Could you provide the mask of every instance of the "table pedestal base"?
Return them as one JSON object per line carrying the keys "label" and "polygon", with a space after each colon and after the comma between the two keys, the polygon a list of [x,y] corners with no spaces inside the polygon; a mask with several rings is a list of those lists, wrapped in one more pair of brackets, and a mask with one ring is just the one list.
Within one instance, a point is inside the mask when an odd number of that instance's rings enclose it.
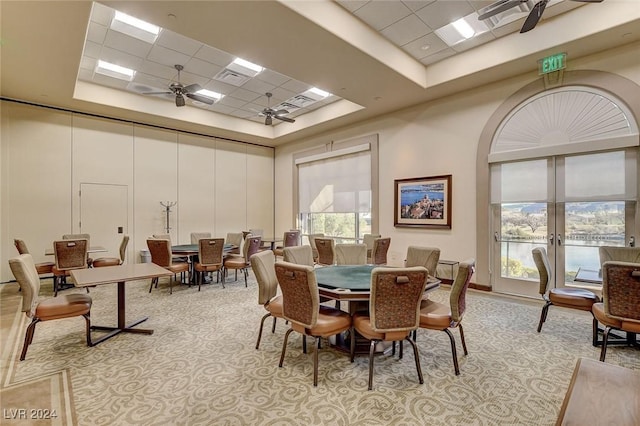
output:
{"label": "table pedestal base", "polygon": [[148,329],[132,328],[137,325],[147,320],[149,317],[145,317],[122,328],[118,327],[100,326],[91,326],[91,330],[96,331],[111,331],[107,335],[103,336],[98,339],[92,341],[92,347],[114,336],[123,332],[130,333],[142,334],[146,334],[150,335],[153,334],[154,330]]}

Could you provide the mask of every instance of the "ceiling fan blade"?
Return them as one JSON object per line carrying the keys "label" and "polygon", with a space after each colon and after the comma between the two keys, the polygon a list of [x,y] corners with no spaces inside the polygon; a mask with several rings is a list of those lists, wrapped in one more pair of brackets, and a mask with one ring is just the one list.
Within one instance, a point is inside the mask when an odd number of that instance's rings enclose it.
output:
{"label": "ceiling fan blade", "polygon": [[171,94],[174,92],[168,91],[163,91],[161,92],[144,92],[141,94],[146,95],[154,95],[167,94]]}
{"label": "ceiling fan blade", "polygon": [[548,1],[549,0],[541,0],[540,2],[536,3],[530,13],[527,17],[519,33],[524,33],[530,31],[536,26],[540,19]]}
{"label": "ceiling fan blade", "polygon": [[528,0],[501,0],[488,7],[492,7],[492,9],[488,10],[482,14],[478,16],[478,20],[483,20],[496,15],[512,8],[518,5],[527,1]]}
{"label": "ceiling fan blade", "polygon": [[604,1],[602,0],[571,0],[573,1],[589,3],[600,3]]}
{"label": "ceiling fan blade", "polygon": [[272,117],[271,115],[267,115],[265,119],[265,125],[271,125],[272,123]]}
{"label": "ceiling fan blade", "polygon": [[185,101],[184,96],[180,94],[176,94],[175,102],[177,107],[181,107],[185,105]]}
{"label": "ceiling fan blade", "polygon": [[202,88],[199,84],[196,83],[183,87],[183,92],[187,93],[194,93],[200,91],[198,90],[202,90]]}
{"label": "ceiling fan blade", "polygon": [[194,93],[186,93],[187,97],[196,101],[211,105],[214,103],[214,100],[208,97]]}
{"label": "ceiling fan blade", "polygon": [[289,114],[289,111],[285,110],[286,109],[282,109],[280,110],[274,111],[274,114],[279,115]]}
{"label": "ceiling fan blade", "polygon": [[294,123],[296,121],[293,119],[288,117],[276,115],[274,117],[277,119],[290,123]]}

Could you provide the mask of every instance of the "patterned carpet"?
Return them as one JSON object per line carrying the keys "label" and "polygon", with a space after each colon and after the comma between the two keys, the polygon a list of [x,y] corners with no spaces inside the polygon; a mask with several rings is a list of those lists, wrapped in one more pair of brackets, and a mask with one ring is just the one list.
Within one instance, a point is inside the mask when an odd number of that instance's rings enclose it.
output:
{"label": "patterned carpet", "polygon": [[[457,329],[453,332],[458,342],[461,376],[454,375],[448,337],[442,332],[419,330],[418,341],[425,384],[419,385],[411,351],[406,347],[404,360],[385,355],[376,356],[373,390],[367,392],[368,356],[359,356],[352,365],[347,355],[324,343],[320,353],[318,388],[312,386],[312,344],[308,355],[301,352],[301,337],[292,333],[283,368],[277,368],[286,324],[279,322],[273,335],[268,321],[259,351],[255,349],[257,329],[264,310],[258,303],[256,282],[251,275],[248,288],[241,282],[228,284],[226,290],[215,284],[204,286],[200,293],[196,287],[178,286],[170,296],[165,280],[149,295],[147,281],[127,283],[127,320],[149,315],[143,327],[155,329],[154,335],[122,334],[89,349],[84,342],[84,319],[67,319],[39,324],[25,361],[17,362],[28,321],[18,310],[20,296],[15,283],[1,285],[2,319],[2,424],[155,425],[546,425],[554,424],[578,357],[597,359],[600,351],[590,345],[591,316],[587,313],[552,307],[542,333],[535,332],[542,303],[469,291],[467,314],[464,321],[469,356],[463,357]],[[90,290],[93,298],[92,323],[96,325],[114,325],[116,316],[116,285],[106,285]],[[606,362],[640,370],[640,350],[622,347],[610,347]],[[46,410],[55,410],[56,418],[50,422],[36,421],[29,416],[43,416]],[[447,287],[430,294],[437,301],[448,300]],[[41,294],[51,293],[50,280],[44,281]],[[26,420],[17,421],[18,408],[26,409]]]}

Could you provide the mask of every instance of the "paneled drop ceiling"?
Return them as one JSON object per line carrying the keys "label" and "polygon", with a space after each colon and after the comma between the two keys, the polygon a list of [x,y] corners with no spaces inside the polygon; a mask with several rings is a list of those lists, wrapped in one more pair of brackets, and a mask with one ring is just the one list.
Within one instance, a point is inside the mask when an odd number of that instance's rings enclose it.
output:
{"label": "paneled drop ceiling", "polygon": [[[88,1],[0,1],[0,5],[1,31],[1,91],[2,97],[274,146],[378,116],[525,72],[537,79],[536,60],[550,53],[567,52],[569,59],[640,40],[640,11],[635,0],[608,0],[595,4],[551,0],[538,27],[526,34],[518,33],[532,0],[492,19],[481,35],[449,47],[434,31],[453,20],[472,15],[493,3],[489,1],[463,0],[343,1],[105,1],[95,5]],[[184,65],[180,82],[186,85],[194,83],[224,96],[212,105],[188,101],[184,107],[176,107],[174,95],[145,95],[141,93],[163,91],[178,79],[174,64]],[[155,43],[144,42],[109,28],[114,9],[163,28]],[[236,56],[266,68],[262,72],[241,82],[218,77]],[[98,59],[135,69],[136,75],[129,81],[107,77],[94,71]],[[288,110],[295,123],[275,122],[269,127],[258,113],[267,105]],[[305,99],[313,87],[329,92],[330,96]],[[268,102],[266,92],[274,93]]]}

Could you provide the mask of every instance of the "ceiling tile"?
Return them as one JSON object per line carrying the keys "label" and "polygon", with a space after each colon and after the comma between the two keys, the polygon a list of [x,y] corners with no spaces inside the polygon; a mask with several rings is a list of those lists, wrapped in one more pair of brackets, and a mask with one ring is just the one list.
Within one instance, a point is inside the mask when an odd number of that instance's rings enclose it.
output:
{"label": "ceiling tile", "polygon": [[297,94],[305,91],[311,88],[312,86],[308,84],[292,79],[280,86],[280,87],[291,91]]}
{"label": "ceiling tile", "polygon": [[337,0],[337,3],[341,5],[343,7],[351,12],[353,12],[370,2],[367,0]]}
{"label": "ceiling tile", "polygon": [[232,96],[225,96],[217,103],[234,109],[240,108],[246,104],[248,102],[245,100],[239,99]]}
{"label": "ceiling tile", "polygon": [[190,58],[190,56],[155,44],[151,51],[147,57],[147,59],[155,62],[173,67],[176,64],[183,64],[187,63]]}
{"label": "ceiling tile", "polygon": [[230,94],[235,91],[238,87],[216,80],[210,80],[203,88],[210,90],[226,95]]}
{"label": "ceiling tile", "polygon": [[434,54],[421,59],[421,62],[426,65],[429,65],[449,57],[455,55],[456,51],[451,48],[447,48],[445,49],[440,51]]}
{"label": "ceiling tile", "polygon": [[440,39],[435,33],[431,33],[401,47],[415,58],[421,59],[427,56],[433,55],[435,53],[445,49],[448,47],[445,42]]}
{"label": "ceiling tile", "polygon": [[353,13],[375,29],[380,30],[394,23],[411,14],[411,10],[402,3],[398,1],[388,1],[384,0],[380,1],[372,1],[366,4]]}
{"label": "ceiling tile", "polygon": [[92,6],[91,21],[102,25],[106,27],[110,26],[112,20],[114,15],[114,11],[110,8],[99,3],[94,2]]}
{"label": "ceiling tile", "polygon": [[170,65],[165,65],[150,61],[144,61],[138,69],[138,71],[142,72],[149,75],[162,79],[166,80],[170,80],[176,75],[176,71],[172,64]]}
{"label": "ceiling tile", "polygon": [[381,31],[382,35],[383,35],[397,45],[401,46],[407,43],[417,39],[431,32],[431,29],[421,20],[416,15],[412,14],[404,18],[387,27]]}
{"label": "ceiling tile", "polygon": [[243,100],[247,102],[251,102],[253,101],[260,96],[262,96],[260,94],[252,91],[241,88],[240,88],[235,91],[232,94],[235,98]]}
{"label": "ceiling tile", "polygon": [[189,56],[193,56],[204,44],[171,31],[162,30],[155,44],[161,46],[162,46]]}
{"label": "ceiling tile", "polygon": [[105,46],[143,58],[147,56],[151,49],[152,45],[143,41],[114,30],[108,30],[104,43]]}
{"label": "ceiling tile", "polygon": [[102,45],[93,42],[87,41],[84,48],[83,55],[86,56],[97,59],[100,58],[100,54],[102,49]]}
{"label": "ceiling tile", "polygon": [[222,69],[222,67],[200,59],[193,57],[184,65],[185,69],[194,74],[211,79]]}
{"label": "ceiling tile", "polygon": [[464,41],[451,47],[457,52],[462,52],[468,50],[472,48],[491,41],[495,39],[495,36],[489,31],[486,32]]}
{"label": "ceiling tile", "polygon": [[475,11],[471,5],[466,1],[458,0],[453,0],[449,1],[438,1],[430,4],[415,13],[431,28],[435,30],[447,24],[474,12]]}
{"label": "ceiling tile", "polygon": [[133,81],[138,84],[147,86],[154,89],[149,91],[163,90],[167,89],[172,80],[168,79],[163,79],[143,73],[138,71],[135,76]]}
{"label": "ceiling tile", "polygon": [[86,40],[100,44],[103,44],[107,33],[108,27],[101,25],[97,23],[91,22],[89,25],[87,32]]}
{"label": "ceiling tile", "polygon": [[402,4],[403,2],[411,11],[415,12],[432,3],[437,0],[402,0]]}
{"label": "ceiling tile", "polygon": [[216,48],[204,45],[195,53],[194,57],[222,67],[225,67],[235,59],[235,56],[223,51]]}
{"label": "ceiling tile", "polygon": [[275,86],[266,82],[254,78],[245,83],[242,87],[244,89],[263,94],[272,91],[275,87]]}
{"label": "ceiling tile", "polygon": [[140,69],[140,67],[143,61],[142,58],[117,50],[104,46],[103,46],[100,53],[99,59],[118,65],[136,70]]}
{"label": "ceiling tile", "polygon": [[268,69],[266,69],[259,73],[256,78],[260,80],[271,84],[275,86],[279,86],[283,84],[291,78],[284,75]]}

